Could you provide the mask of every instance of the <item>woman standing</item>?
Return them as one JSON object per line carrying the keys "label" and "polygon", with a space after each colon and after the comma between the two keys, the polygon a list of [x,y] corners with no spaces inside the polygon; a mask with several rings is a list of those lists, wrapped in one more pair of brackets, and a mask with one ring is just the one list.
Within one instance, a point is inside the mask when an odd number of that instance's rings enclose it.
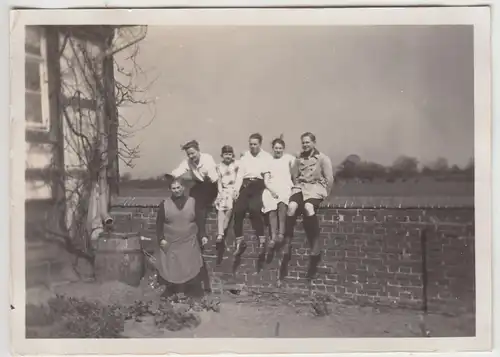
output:
{"label": "woman standing", "polygon": [[282,136],[272,141],[273,158],[270,162],[269,175],[266,184],[266,188],[263,193],[263,205],[262,212],[269,215],[269,220],[271,231],[271,239],[269,243],[269,248],[273,249],[277,243],[282,243],[284,239],[286,217],[288,205],[293,185],[292,178],[292,171],[295,160],[294,156],[284,153],[285,147],[285,143]]}
{"label": "woman standing", "polygon": [[157,216],[156,227],[158,245],[155,253],[160,282],[167,286],[164,295],[168,296],[178,293],[182,293],[192,296],[203,296],[203,290],[201,284],[200,274],[203,264],[200,245],[197,239],[198,231],[195,214],[195,200],[185,195],[185,189],[179,180],[174,180],[170,185],[172,196],[161,202]]}

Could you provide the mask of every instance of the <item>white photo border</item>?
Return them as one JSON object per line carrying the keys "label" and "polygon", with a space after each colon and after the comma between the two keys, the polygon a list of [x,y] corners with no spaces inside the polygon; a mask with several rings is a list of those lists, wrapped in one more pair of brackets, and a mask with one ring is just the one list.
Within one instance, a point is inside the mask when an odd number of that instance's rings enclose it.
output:
{"label": "white photo border", "polygon": [[234,25],[270,26],[393,25],[417,25],[465,24],[474,25],[475,166],[476,174],[475,190],[476,318],[476,337],[460,338],[362,338],[252,339],[248,338],[205,339],[196,344],[190,339],[147,339],[147,344],[141,339],[115,339],[92,340],[64,339],[25,339],[25,304],[24,185],[11,185],[11,235],[10,239],[11,255],[11,303],[15,308],[10,313],[12,347],[16,354],[162,354],[170,353],[183,354],[207,354],[230,353],[261,354],[359,352],[410,352],[489,351],[492,346],[492,184],[491,56],[490,8],[486,6],[476,7],[358,8],[322,9],[181,9],[20,10],[12,11],[10,24],[11,112],[11,150],[15,156],[15,160],[11,158],[11,182],[23,182],[25,165],[24,72],[24,27],[28,25],[61,24],[74,25],[131,24],[143,25],[196,26]]}

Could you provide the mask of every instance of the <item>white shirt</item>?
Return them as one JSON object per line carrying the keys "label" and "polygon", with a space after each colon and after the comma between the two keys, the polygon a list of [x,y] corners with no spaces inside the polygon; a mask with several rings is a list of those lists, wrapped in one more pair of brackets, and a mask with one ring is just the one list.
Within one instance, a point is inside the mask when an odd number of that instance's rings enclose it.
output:
{"label": "white shirt", "polygon": [[218,178],[216,167],[217,166],[213,158],[210,154],[200,153],[200,157],[199,161],[197,165],[188,159],[184,159],[177,168],[172,171],[172,176],[179,177],[189,172],[197,181],[204,181],[207,176],[211,182],[217,182]]}
{"label": "white shirt", "polygon": [[270,163],[272,159],[272,155],[262,150],[255,156],[254,156],[248,151],[243,154],[238,163],[239,165],[239,169],[235,186],[238,191],[241,186],[244,179],[253,179],[257,178],[264,179],[264,174],[269,173],[270,169]]}

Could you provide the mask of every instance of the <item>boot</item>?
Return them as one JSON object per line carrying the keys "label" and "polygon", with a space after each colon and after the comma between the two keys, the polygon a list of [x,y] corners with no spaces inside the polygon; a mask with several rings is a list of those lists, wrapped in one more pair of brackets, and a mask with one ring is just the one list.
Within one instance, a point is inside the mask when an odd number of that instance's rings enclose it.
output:
{"label": "boot", "polygon": [[236,238],[236,246],[235,250],[233,254],[235,256],[241,256],[244,252],[246,248],[246,244],[244,240],[244,237],[240,237]]}
{"label": "boot", "polygon": [[321,259],[321,254],[316,254],[318,255],[310,255],[309,261],[309,265],[307,274],[307,278],[308,280],[312,280],[316,277],[318,268],[318,265]]}

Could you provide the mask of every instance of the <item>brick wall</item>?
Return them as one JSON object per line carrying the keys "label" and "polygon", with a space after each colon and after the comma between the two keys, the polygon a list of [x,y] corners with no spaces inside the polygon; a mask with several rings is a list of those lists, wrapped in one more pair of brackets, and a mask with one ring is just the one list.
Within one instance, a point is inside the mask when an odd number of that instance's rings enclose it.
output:
{"label": "brick wall", "polygon": [[[469,207],[449,207],[411,208],[398,204],[396,208],[351,208],[323,207],[319,214],[321,222],[321,237],[324,247],[324,258],[320,266],[318,278],[309,285],[305,277],[308,260],[308,249],[300,218],[293,243],[293,258],[289,265],[288,275],[281,289],[291,289],[305,291],[310,289],[329,293],[339,299],[360,304],[378,304],[421,309],[424,301],[424,279],[422,259],[422,236],[426,236],[427,284],[427,298],[429,310],[453,314],[474,311],[475,294],[474,289],[474,209]],[[276,256],[272,264],[260,264],[257,251],[258,245],[247,220],[245,224],[245,233],[249,244],[236,275],[232,274],[232,255],[228,253],[220,266],[215,265],[216,255],[214,244],[216,229],[215,213],[211,211],[208,223],[208,230],[211,240],[204,254],[211,273],[220,277],[228,283],[246,284],[249,288],[258,289],[275,287],[280,255]],[[136,200],[123,199],[115,204],[112,210],[118,230],[139,232],[146,237],[154,237],[154,226],[158,198]],[[231,235],[227,240],[231,246],[235,237]]]}

